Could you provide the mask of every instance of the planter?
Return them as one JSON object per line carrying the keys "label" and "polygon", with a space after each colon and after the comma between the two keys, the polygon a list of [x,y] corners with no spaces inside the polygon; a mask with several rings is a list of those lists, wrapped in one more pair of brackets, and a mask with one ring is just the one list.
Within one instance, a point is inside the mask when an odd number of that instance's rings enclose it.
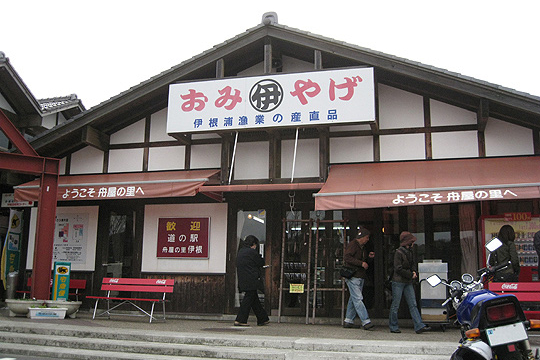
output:
{"label": "planter", "polygon": [[5,301],[10,311],[10,316],[27,316],[29,312],[29,308],[38,306],[44,304],[53,308],[65,308],[66,310],[65,316],[69,316],[71,318],[76,318],[76,314],[78,311],[83,301],[63,301],[43,300],[19,299],[6,299]]}
{"label": "planter", "polygon": [[29,300],[15,299],[6,299],[5,301],[10,311],[10,316],[27,316],[29,307],[34,306],[38,304],[37,300],[33,300],[27,299]]}
{"label": "planter", "polygon": [[29,308],[28,314],[27,316],[32,319],[64,319],[66,315],[67,308],[43,308],[37,307],[39,308]]}
{"label": "planter", "polygon": [[45,304],[48,306],[62,308],[67,308],[66,313],[65,315],[71,318],[76,318],[76,314],[78,311],[82,303],[82,301],[61,301],[49,300],[45,300]]}

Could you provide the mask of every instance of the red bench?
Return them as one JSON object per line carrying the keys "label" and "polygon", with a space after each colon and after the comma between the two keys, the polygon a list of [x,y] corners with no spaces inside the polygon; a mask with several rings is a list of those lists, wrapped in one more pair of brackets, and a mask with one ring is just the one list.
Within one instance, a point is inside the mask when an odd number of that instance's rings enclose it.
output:
{"label": "red bench", "polygon": [[[97,316],[106,316],[110,319],[110,315],[119,315],[120,313],[113,311],[124,304],[131,304],[143,314],[131,315],[134,316],[148,316],[150,324],[153,320],[157,320],[154,316],[154,307],[156,303],[161,303],[163,310],[163,316],[162,320],[165,320],[165,311],[166,293],[173,293],[174,285],[174,279],[151,279],[129,278],[104,278],[102,282],[101,290],[106,291],[106,296],[87,296],[88,299],[96,299],[93,316],[93,320]],[[135,297],[128,297],[116,296],[110,292],[138,292],[151,293],[160,296],[155,298]],[[134,302],[152,302],[151,310],[149,313]],[[107,304],[107,309],[96,315],[98,307],[99,300],[105,300]],[[111,307],[111,301],[118,301],[120,302]],[[131,314],[121,313],[123,315],[129,315]]]}
{"label": "red bench", "polygon": [[488,285],[489,290],[499,294],[512,294],[516,296],[519,301],[527,319],[540,319],[540,282],[493,282]]}
{"label": "red bench", "polygon": [[[79,296],[85,296],[80,292],[86,290],[86,280],[82,279],[70,279],[69,288],[70,291],[68,295],[71,296],[75,296],[76,301],[79,301]],[[19,290],[15,292],[22,293],[24,298],[26,298],[26,295],[31,293],[30,289],[31,289],[32,278],[28,277],[27,286],[28,290]],[[53,279],[51,278],[50,283],[49,298],[50,296],[53,283]]]}

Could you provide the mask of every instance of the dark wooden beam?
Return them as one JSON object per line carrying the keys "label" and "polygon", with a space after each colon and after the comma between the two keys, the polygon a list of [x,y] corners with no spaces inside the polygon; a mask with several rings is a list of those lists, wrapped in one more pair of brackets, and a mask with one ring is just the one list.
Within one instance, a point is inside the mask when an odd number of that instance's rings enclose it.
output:
{"label": "dark wooden beam", "polygon": [[429,97],[423,97],[423,102],[424,122],[424,126],[426,130],[425,135],[425,151],[426,159],[432,159],[433,157],[432,146],[431,123],[430,105],[430,101]]}
{"label": "dark wooden beam", "polygon": [[315,50],[314,53],[314,68],[315,70],[319,70],[323,69],[322,60],[322,54],[320,50]]}
{"label": "dark wooden beam", "polygon": [[478,130],[481,131],[485,131],[486,126],[489,118],[489,101],[486,99],[480,99],[477,115]]}
{"label": "dark wooden beam", "polygon": [[271,43],[268,43],[264,45],[264,74],[270,74],[272,69],[272,47]]}
{"label": "dark wooden beam", "polygon": [[318,127],[319,135],[319,150],[320,154],[319,159],[319,177],[320,181],[326,181],[328,174],[328,168],[330,161],[329,157],[330,153],[329,138],[329,127]]}
{"label": "dark wooden beam", "polygon": [[89,146],[91,146],[97,149],[104,151],[108,150],[110,145],[110,136],[90,126],[83,127],[81,142]]}
{"label": "dark wooden beam", "polygon": [[221,79],[225,77],[225,66],[224,59],[222,58],[216,61],[216,78]]}
{"label": "dark wooden beam", "polygon": [[169,136],[171,136],[177,140],[184,145],[191,145],[192,141],[191,136],[191,134],[169,134]]}

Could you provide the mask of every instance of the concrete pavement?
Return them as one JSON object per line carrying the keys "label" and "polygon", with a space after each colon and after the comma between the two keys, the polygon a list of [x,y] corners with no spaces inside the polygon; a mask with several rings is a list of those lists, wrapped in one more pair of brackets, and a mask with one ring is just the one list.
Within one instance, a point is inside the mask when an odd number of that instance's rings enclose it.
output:
{"label": "concrete pavement", "polygon": [[34,320],[21,317],[8,317],[5,311],[0,318],[0,349],[18,354],[34,356],[55,356],[59,358],[84,360],[107,359],[251,359],[339,359],[448,359],[457,346],[460,331],[448,327],[444,333],[439,327],[434,327],[432,332],[417,335],[411,327],[402,326],[402,334],[390,334],[385,319],[373,320],[376,325],[374,332],[360,329],[343,329],[334,319],[333,323],[306,325],[297,318],[281,318],[285,322],[277,323],[275,317],[271,317],[271,323],[267,326],[257,326],[252,316],[249,328],[233,326],[234,315],[217,316],[169,315],[167,321],[148,323],[147,318],[120,316],[92,320],[91,312],[79,312],[76,319],[52,320]]}

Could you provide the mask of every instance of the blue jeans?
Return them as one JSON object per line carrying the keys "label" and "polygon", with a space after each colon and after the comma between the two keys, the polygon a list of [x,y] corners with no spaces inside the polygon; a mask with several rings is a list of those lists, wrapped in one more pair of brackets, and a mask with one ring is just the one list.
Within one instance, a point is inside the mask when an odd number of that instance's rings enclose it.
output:
{"label": "blue jeans", "polygon": [[419,330],[426,326],[422,321],[417,305],[415,292],[412,283],[404,283],[392,281],[392,303],[390,308],[389,325],[391,331],[399,329],[398,324],[398,311],[403,294],[408,305],[413,322],[415,331]]}
{"label": "blue jeans", "polygon": [[363,326],[371,322],[366,308],[363,302],[363,296],[362,292],[364,284],[364,279],[360,278],[353,277],[350,279],[345,279],[347,285],[349,290],[349,299],[346,312],[345,322],[350,323],[354,323],[354,320],[358,314]]}

